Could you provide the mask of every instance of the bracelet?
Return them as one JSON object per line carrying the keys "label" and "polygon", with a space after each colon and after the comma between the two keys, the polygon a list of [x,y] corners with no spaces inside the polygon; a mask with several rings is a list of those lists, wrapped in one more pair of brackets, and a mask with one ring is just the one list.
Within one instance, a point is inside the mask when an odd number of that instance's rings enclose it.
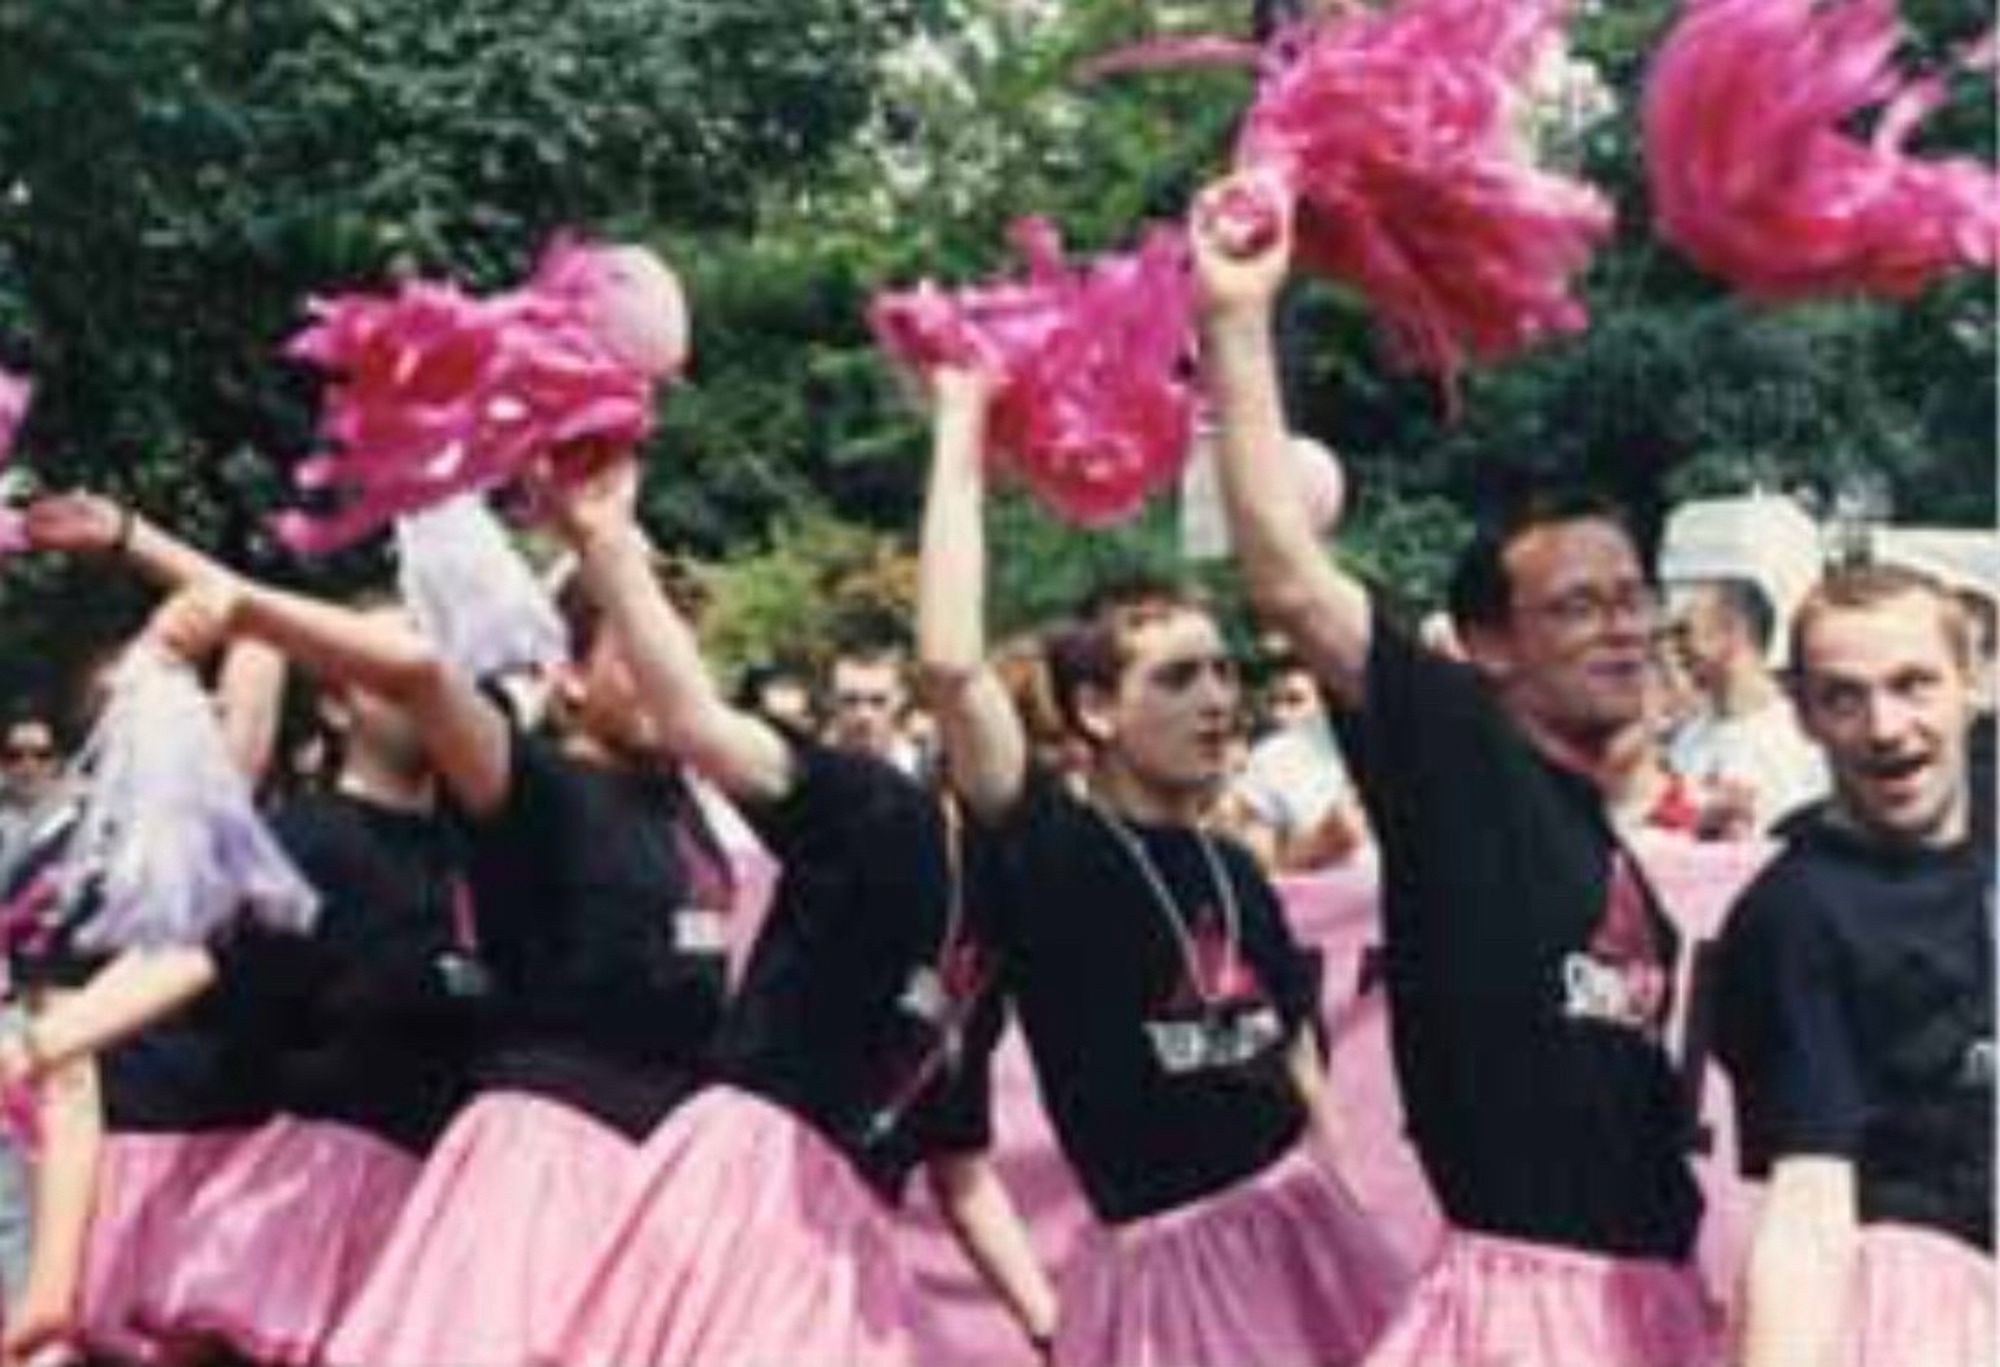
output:
{"label": "bracelet", "polygon": [[137,522],[137,516],[130,504],[120,505],[118,529],[109,550],[110,554],[120,557],[125,556],[130,550]]}

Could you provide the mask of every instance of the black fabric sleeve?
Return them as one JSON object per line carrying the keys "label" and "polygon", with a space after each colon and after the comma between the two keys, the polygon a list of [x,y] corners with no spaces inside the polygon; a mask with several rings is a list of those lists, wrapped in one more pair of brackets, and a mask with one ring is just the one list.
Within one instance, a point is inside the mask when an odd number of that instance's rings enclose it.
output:
{"label": "black fabric sleeve", "polygon": [[949,1072],[918,1125],[917,1142],[924,1153],[971,1153],[987,1151],[992,1141],[991,1106],[991,1063],[1006,1016],[1004,1000],[997,988],[988,988],[967,1025],[957,1066]]}
{"label": "black fabric sleeve", "polygon": [[1301,1023],[1318,1023],[1323,965],[1317,954],[1309,951],[1296,940],[1276,892],[1247,852],[1228,840],[1218,842],[1229,876],[1239,889],[1244,919],[1242,930],[1244,951],[1291,1030]]}
{"label": "black fabric sleeve", "polygon": [[887,782],[912,782],[883,762],[831,747],[789,727],[775,727],[791,751],[793,780],[786,793],[772,800],[742,804],[741,811],[759,838],[782,864],[809,841],[824,839],[858,813],[865,812]]}
{"label": "black fabric sleeve", "polygon": [[562,829],[563,761],[548,743],[510,726],[507,791],[498,808],[482,817],[456,814],[467,839],[467,863],[482,950],[505,957],[513,947],[538,937],[538,927],[519,925],[518,916],[543,915],[555,909],[538,892],[552,886],[563,854],[556,846]]}
{"label": "black fabric sleeve", "polygon": [[1870,1110],[1861,1061],[1841,999],[1841,980],[1823,922],[1806,881],[1781,875],[1758,880],[1733,911],[1718,951],[1716,990],[1716,1053],[1731,1075],[1737,1110],[1741,1166],[1748,1176],[1765,1176],[1776,1159],[1794,1155],[1856,1156]]}
{"label": "black fabric sleeve", "polygon": [[1444,775],[1446,781],[1463,781],[1465,769],[1501,720],[1494,700],[1471,667],[1439,656],[1417,645],[1377,607],[1373,611],[1373,627],[1360,707],[1336,709],[1332,715],[1337,738],[1359,788],[1373,807],[1390,793],[1422,785]]}

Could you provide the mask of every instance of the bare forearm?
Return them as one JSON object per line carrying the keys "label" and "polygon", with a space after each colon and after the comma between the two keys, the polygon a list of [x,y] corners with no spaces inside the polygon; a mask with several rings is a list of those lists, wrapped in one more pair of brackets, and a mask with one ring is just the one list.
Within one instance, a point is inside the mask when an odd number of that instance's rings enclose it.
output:
{"label": "bare forearm", "polygon": [[1769,1179],[1746,1270],[1746,1308],[1741,1360],[1744,1367],[1833,1367],[1841,1320],[1840,1309],[1849,1303],[1850,1276],[1859,1230],[1853,1166],[1844,1160],[1824,1157],[1797,1157],[1778,1160]]}
{"label": "bare forearm", "polygon": [[932,459],[923,516],[918,584],[918,652],[926,676],[961,680],[984,665],[986,552],[984,520],[985,487],[981,461],[982,412],[961,405],[942,409],[935,423]]}
{"label": "bare forearm", "polygon": [[1204,351],[1210,386],[1220,420],[1218,467],[1235,552],[1253,603],[1288,634],[1322,680],[1350,702],[1359,700],[1371,626],[1369,602],[1361,586],[1330,561],[1317,539],[1286,449],[1288,441],[1268,315],[1251,309],[1211,314],[1205,325]]}
{"label": "bare forearm", "polygon": [[1055,1294],[1007,1190],[984,1156],[953,1155],[931,1159],[929,1173],[940,1210],[983,1278],[1030,1338],[1044,1341],[1054,1330],[1057,1304]]}
{"label": "bare forearm", "polygon": [[91,978],[83,988],[56,998],[32,1019],[30,1028],[34,1058],[44,1072],[56,1071],[118,1043],[191,1001],[214,982],[217,968],[211,953],[196,947],[124,951]]}
{"label": "bare forearm", "polygon": [[198,549],[159,527],[135,511],[127,510],[131,523],[120,551],[125,562],[144,578],[165,589],[182,588],[210,575],[229,573],[226,567]]}
{"label": "bare forearm", "polygon": [[286,665],[283,655],[265,642],[240,639],[232,643],[224,657],[216,690],[223,732],[232,760],[254,786],[269,769],[279,730]]}
{"label": "bare forearm", "polygon": [[675,757],[696,767],[732,797],[767,800],[781,795],[792,781],[789,753],[780,737],[767,724],[728,705],[718,693],[692,629],[668,601],[653,575],[650,545],[635,523],[622,522],[597,529],[577,541],[583,583],[622,645],[643,705],[659,728],[662,740]]}
{"label": "bare forearm", "polygon": [[1012,701],[985,660],[985,588],[987,557],[984,518],[983,438],[986,411],[983,398],[960,377],[950,376],[941,386],[922,526],[919,564],[918,651],[926,701],[939,722],[952,789],[977,813],[991,817],[1012,804],[1021,789],[1026,765],[1026,735]]}

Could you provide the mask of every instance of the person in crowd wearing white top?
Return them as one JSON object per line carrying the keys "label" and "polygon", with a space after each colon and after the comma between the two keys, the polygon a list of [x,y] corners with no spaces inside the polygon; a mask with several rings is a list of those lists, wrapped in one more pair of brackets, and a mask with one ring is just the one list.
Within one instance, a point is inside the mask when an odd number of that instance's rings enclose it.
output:
{"label": "person in crowd wearing white top", "polygon": [[1741,580],[1719,579],[1698,584],[1689,594],[1676,621],[1676,638],[1686,669],[1706,704],[1675,733],[1668,751],[1668,765],[1694,783],[1706,812],[1705,835],[1740,836],[1763,832],[1792,811],[1827,794],[1825,762],[1800,729],[1792,706],[1766,662],[1773,628],[1772,610],[1758,587]]}

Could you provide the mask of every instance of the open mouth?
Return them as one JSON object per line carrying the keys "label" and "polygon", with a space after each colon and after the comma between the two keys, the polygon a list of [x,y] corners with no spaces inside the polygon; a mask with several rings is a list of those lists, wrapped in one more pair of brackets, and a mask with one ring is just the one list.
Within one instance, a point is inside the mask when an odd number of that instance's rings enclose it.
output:
{"label": "open mouth", "polygon": [[1903,783],[1917,776],[1928,766],[1929,757],[1921,753],[1909,755],[1891,756],[1872,759],[1866,762],[1862,771],[1871,781],[1891,785]]}

